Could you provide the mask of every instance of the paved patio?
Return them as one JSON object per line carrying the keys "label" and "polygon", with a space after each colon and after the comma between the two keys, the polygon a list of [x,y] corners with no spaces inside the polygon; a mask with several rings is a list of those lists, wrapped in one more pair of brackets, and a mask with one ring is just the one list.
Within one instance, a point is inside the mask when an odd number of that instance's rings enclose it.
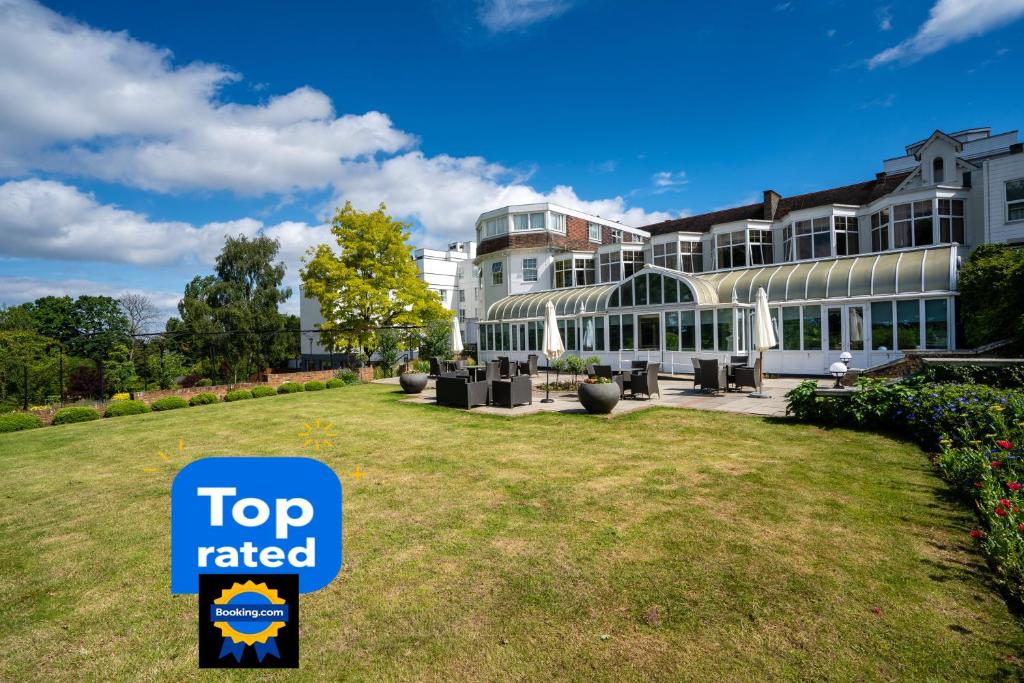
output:
{"label": "paved patio", "polygon": [[[692,376],[682,375],[662,375],[659,379],[661,394],[648,400],[634,400],[626,397],[617,404],[611,415],[617,415],[653,406],[659,406],[722,411],[764,416],[785,416],[785,393],[804,380],[797,378],[765,379],[765,393],[769,394],[770,398],[754,398],[749,396],[749,392],[723,392],[717,395],[705,394],[693,388]],[[546,411],[566,413],[585,413],[574,392],[551,392],[552,404],[540,403],[545,393],[537,388],[544,381],[543,376],[534,378],[534,404],[519,406],[512,409],[492,406],[473,407],[470,412],[508,416],[520,416]],[[406,401],[414,403],[436,404],[434,385],[432,379],[422,394],[412,396]],[[378,382],[398,385],[397,377]],[[826,379],[821,379],[818,385],[827,386],[832,383]]]}

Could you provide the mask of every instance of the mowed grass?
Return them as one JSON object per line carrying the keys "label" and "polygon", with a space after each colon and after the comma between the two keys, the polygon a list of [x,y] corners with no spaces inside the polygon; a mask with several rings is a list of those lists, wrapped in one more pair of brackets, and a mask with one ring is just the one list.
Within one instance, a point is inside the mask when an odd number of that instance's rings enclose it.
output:
{"label": "mowed grass", "polygon": [[[971,518],[947,493],[916,447],[879,436],[720,413],[663,409],[642,411],[611,420],[583,415],[541,415],[512,419],[399,403],[394,386],[371,385],[0,435],[0,680],[252,678],[252,674],[197,670],[196,597],[169,593],[169,489],[174,474],[187,460],[210,455],[289,454],[317,456],[333,467],[344,483],[344,568],[331,587],[302,597],[301,669],[288,675],[309,679],[356,680],[997,680],[1018,678],[1024,634],[987,578],[987,568],[970,547]],[[315,419],[334,424],[334,446],[316,453],[298,434]]]}

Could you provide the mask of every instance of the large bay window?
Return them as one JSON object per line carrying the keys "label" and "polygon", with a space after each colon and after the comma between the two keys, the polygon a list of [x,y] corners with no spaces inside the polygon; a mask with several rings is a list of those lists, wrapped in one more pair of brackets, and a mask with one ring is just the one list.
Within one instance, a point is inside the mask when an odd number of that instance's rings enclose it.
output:
{"label": "large bay window", "polygon": [[553,270],[553,288],[561,288],[577,286],[592,285],[595,281],[595,269],[593,257],[573,257],[555,260]]}
{"label": "large bay window", "polygon": [[859,253],[858,219],[854,216],[834,216],[834,223],[836,250],[836,256],[844,256],[855,255]]}
{"label": "large bay window", "polygon": [[628,251],[623,251],[621,255],[622,265],[622,275],[623,279],[631,276],[636,272],[643,268],[644,260],[644,255],[642,250]]}
{"label": "large bay window", "polygon": [[696,273],[703,272],[703,262],[702,243],[699,241],[681,241],[679,244],[679,270],[689,273]]}
{"label": "large bay window", "polygon": [[932,200],[922,200],[917,202],[895,205],[892,212],[893,242],[894,249],[933,244],[933,223]]}
{"label": "large bay window", "polygon": [[600,268],[600,280],[602,283],[607,282],[616,282],[622,279],[620,253],[617,251],[613,252],[599,254]]}
{"label": "large bay window", "polygon": [[772,234],[770,230],[749,230],[750,257],[750,265],[763,265],[772,264],[774,260],[773,257]]}
{"label": "large bay window", "polygon": [[482,238],[487,238],[506,233],[508,228],[508,216],[501,216],[501,217],[489,219],[482,221],[480,229]]}
{"label": "large bay window", "polygon": [[964,200],[958,199],[938,199],[939,243],[955,242],[960,244],[964,243]]}
{"label": "large bay window", "polygon": [[561,259],[554,262],[553,267],[553,287],[558,288],[573,287],[572,259]]}
{"label": "large bay window", "polygon": [[1024,178],[1012,180],[1006,182],[1006,218],[1007,222],[1024,220]]}
{"label": "large bay window", "polygon": [[513,231],[542,230],[545,228],[545,216],[544,212],[536,212],[527,214],[513,214]]}
{"label": "large bay window", "polygon": [[678,268],[678,242],[675,241],[667,243],[653,245],[653,264],[674,270]]}
{"label": "large bay window", "polygon": [[871,215],[871,229],[872,251],[876,252],[889,249],[889,234],[890,212],[889,208],[885,208]]}
{"label": "large bay window", "polygon": [[743,267],[747,266],[746,253],[746,230],[741,230],[717,235],[716,236],[717,269],[723,269]]}

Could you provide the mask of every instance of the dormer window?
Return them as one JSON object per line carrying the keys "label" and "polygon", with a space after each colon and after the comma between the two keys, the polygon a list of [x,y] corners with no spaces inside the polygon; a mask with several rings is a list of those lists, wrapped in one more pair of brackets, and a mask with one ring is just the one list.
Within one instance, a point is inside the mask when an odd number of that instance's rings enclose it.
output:
{"label": "dormer window", "polygon": [[932,167],[932,175],[933,183],[936,184],[944,182],[945,178],[944,167],[944,161],[943,157],[937,157],[933,160]]}

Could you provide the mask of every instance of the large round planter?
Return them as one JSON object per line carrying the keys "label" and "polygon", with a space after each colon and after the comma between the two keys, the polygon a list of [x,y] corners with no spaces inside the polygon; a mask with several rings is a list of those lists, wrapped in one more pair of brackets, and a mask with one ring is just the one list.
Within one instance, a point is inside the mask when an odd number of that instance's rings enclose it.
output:
{"label": "large round planter", "polygon": [[408,394],[416,394],[421,393],[426,386],[428,379],[427,373],[405,373],[400,375],[400,384],[403,391]]}
{"label": "large round planter", "polygon": [[602,384],[594,384],[582,383],[578,385],[578,397],[580,402],[589,413],[600,414],[609,414],[620,400],[620,388],[615,382]]}

